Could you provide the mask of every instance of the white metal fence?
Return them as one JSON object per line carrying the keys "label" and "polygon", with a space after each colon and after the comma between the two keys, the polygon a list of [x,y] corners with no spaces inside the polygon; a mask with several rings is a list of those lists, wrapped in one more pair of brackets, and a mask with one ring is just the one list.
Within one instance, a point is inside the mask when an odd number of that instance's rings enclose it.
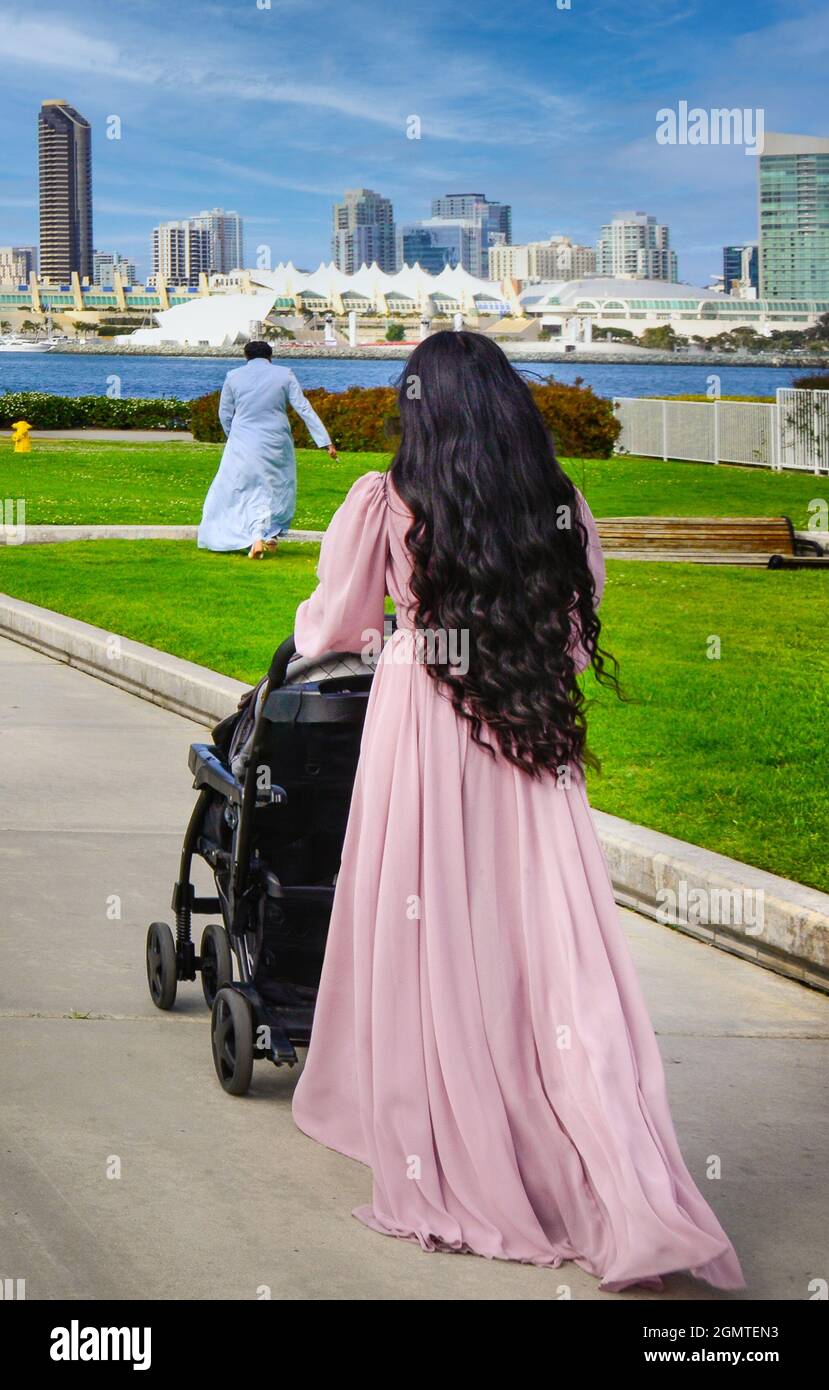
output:
{"label": "white metal fence", "polygon": [[829,392],[779,388],[776,403],[723,401],[693,402],[666,399],[614,398],[614,407],[623,428],[615,452],[641,456],[715,463],[734,463],[818,473],[829,470]]}

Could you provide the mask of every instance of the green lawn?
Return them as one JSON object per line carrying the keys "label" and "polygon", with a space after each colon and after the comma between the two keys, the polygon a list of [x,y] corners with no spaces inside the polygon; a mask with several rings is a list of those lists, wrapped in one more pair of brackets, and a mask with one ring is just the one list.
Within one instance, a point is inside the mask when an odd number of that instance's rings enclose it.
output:
{"label": "green lawn", "polygon": [[[829,715],[829,660],[824,643],[828,611],[825,574],[611,561],[604,609],[605,643],[618,655],[631,703],[623,704],[601,691],[592,709],[591,740],[604,765],[602,775],[590,778],[594,806],[818,887],[829,890],[825,843],[829,795],[824,776]],[[243,557],[205,554],[186,542],[89,542],[61,546],[11,547],[0,558],[4,588],[11,593],[252,682],[265,671],[275,646],[291,630],[295,606],[313,587],[316,546],[283,546],[277,556],[255,565]],[[720,660],[707,659],[709,638],[720,638]]]}
{"label": "green lawn", "polygon": [[[34,442],[30,454],[15,454],[5,439],[0,446],[0,498],[25,498],[27,524],[198,524],[205,494],[216,471],[222,453],[221,445],[175,442],[141,444],[74,441]],[[298,509],[293,523],[297,529],[324,529],[349,487],[363,472],[387,466],[387,455],[344,453],[335,464],[324,451],[298,450]]]}
{"label": "green lawn", "polygon": [[[31,454],[14,454],[7,440],[0,441],[0,498],[25,498],[28,524],[198,523],[203,499],[221,456],[221,445],[186,443],[114,444],[79,441],[35,442]],[[608,460],[570,460],[565,465],[578,486],[585,492],[595,515],[789,515],[797,527],[805,527],[809,519],[808,504],[811,499],[826,496],[827,481],[807,475],[773,473],[768,470],[619,457]],[[386,467],[387,454],[346,453],[334,464],[323,451],[299,450],[298,455],[298,509],[293,524],[300,529],[323,529],[354,479],[369,469]]]}

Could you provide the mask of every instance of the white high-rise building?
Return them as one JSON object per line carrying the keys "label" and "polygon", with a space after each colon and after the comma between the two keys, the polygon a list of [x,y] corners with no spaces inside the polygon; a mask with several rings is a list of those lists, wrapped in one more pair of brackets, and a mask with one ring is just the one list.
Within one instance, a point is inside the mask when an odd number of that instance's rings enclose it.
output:
{"label": "white high-rise building", "polygon": [[198,286],[200,273],[209,273],[212,250],[210,230],[195,226],[191,220],[165,222],[152,230],[152,266],[154,282],[160,277],[170,285]]}
{"label": "white high-rise building", "polygon": [[221,274],[227,274],[244,267],[243,221],[241,217],[236,211],[226,211],[220,207],[209,210],[204,210],[189,220],[194,227],[208,232],[211,239],[211,260],[210,271]]}
{"label": "white high-rise building", "polygon": [[678,280],[678,273],[676,253],[670,249],[669,227],[658,223],[654,217],[643,212],[631,211],[616,214],[608,224],[604,225],[596,246],[596,274],[620,278]]}
{"label": "white high-rise building", "polygon": [[548,240],[514,245],[494,245],[489,252],[489,268],[490,278],[497,281],[512,280],[531,282],[579,279],[595,274],[596,254],[594,247],[576,244],[568,237],[557,235]]}

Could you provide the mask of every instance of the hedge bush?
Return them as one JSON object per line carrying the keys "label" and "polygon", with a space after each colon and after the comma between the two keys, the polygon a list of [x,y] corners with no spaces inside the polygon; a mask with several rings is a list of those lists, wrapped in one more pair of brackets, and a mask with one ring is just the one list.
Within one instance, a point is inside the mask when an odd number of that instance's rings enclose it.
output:
{"label": "hedge bush", "polygon": [[[542,383],[530,383],[530,388],[544,420],[553,435],[558,453],[564,458],[608,458],[622,428],[609,401],[595,395],[591,388],[580,383],[567,385],[549,379]],[[322,388],[311,389],[304,394],[325,425],[338,448],[345,451],[387,451],[395,448],[398,426],[396,391],[392,387],[350,388],[341,392],[330,392]],[[197,440],[219,442],[225,438],[218,419],[219,392],[215,392],[191,402],[191,428]],[[290,410],[294,441],[298,447],[312,447],[312,441],[302,421]]]}
{"label": "hedge bush", "polygon": [[117,429],[185,430],[189,427],[190,403],[173,398],[133,398],[115,399],[105,396],[66,397],[44,392],[7,392],[0,395],[0,428],[21,419],[40,429],[67,429],[89,427]]}
{"label": "hedge bush", "polygon": [[829,390],[829,374],[825,374],[805,375],[795,379],[793,383],[794,388],[809,390]]}

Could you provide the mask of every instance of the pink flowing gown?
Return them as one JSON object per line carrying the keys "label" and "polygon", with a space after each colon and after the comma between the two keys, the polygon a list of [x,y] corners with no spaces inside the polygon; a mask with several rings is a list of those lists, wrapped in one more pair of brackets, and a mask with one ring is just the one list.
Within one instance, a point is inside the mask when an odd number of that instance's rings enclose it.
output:
{"label": "pink flowing gown", "polygon": [[[555,1267],[570,1259],[614,1290],[686,1269],[723,1290],[744,1287],[737,1255],[683,1163],[670,1115],[662,1061],[621,925],[581,776],[565,787],[553,775],[537,780],[480,748],[423,666],[410,660],[410,560],[404,543],[411,517],[383,473],[369,473],[356,481],[321,544],[318,590],[297,610],[296,647],[305,656],[365,647],[367,630],[382,630],[386,593],[395,603],[400,628],[384,649],[372,687],[308,1057],[293,1099],[294,1121],[308,1136],[372,1168],[372,1202],[353,1214],[379,1232],[416,1241],[426,1250],[448,1250]],[[593,517],[579,498],[598,595],[604,586],[604,564]]]}

